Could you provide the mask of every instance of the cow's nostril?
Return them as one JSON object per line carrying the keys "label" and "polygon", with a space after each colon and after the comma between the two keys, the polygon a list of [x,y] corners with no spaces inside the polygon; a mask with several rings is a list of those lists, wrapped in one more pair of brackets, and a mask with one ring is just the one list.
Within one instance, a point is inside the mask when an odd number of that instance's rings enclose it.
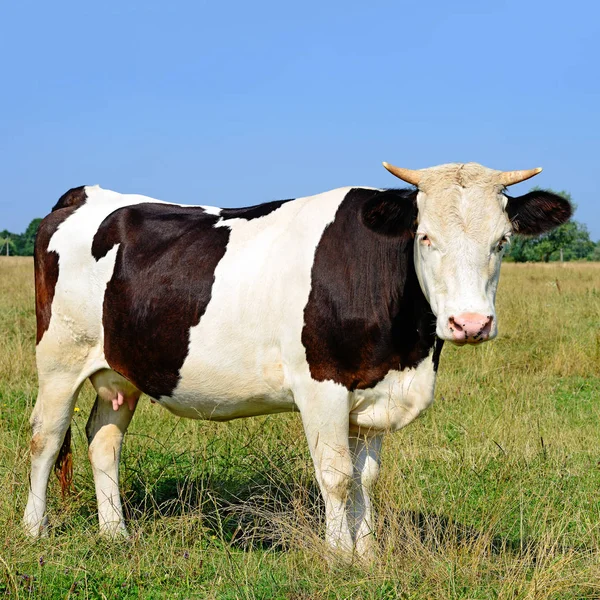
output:
{"label": "cow's nostril", "polygon": [[493,319],[493,315],[487,315],[487,320],[483,326],[481,330],[481,334],[485,334],[487,338],[490,333]]}
{"label": "cow's nostril", "polygon": [[448,319],[450,329],[452,330],[456,329],[458,331],[463,331],[463,330],[465,326],[464,324],[462,325],[455,321],[454,317],[452,316]]}

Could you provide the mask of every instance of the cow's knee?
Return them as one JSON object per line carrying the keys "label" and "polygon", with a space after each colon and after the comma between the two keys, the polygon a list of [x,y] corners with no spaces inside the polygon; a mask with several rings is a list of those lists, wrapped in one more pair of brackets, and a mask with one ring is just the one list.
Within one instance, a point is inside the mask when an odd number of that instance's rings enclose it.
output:
{"label": "cow's knee", "polygon": [[46,441],[43,435],[39,432],[33,434],[30,444],[30,452],[32,457],[36,457],[41,455],[46,445]]}
{"label": "cow's knee", "polygon": [[369,458],[365,463],[360,477],[362,486],[369,492],[375,485],[379,477],[380,471],[380,466],[379,462],[371,458]]}
{"label": "cow's knee", "polygon": [[104,471],[112,467],[118,458],[120,450],[123,434],[117,426],[112,424],[108,424],[103,426],[92,439],[88,439],[89,445],[88,452],[88,456],[94,468]]}
{"label": "cow's knee", "polygon": [[346,465],[338,465],[325,469],[321,473],[321,483],[324,493],[341,501],[345,501],[352,485],[352,468],[349,459]]}

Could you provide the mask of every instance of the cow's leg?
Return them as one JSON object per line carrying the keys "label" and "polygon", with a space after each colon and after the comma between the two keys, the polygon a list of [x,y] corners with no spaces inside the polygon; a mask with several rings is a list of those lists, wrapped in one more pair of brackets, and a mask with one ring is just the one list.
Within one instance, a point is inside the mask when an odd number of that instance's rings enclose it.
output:
{"label": "cow's leg", "polygon": [[367,437],[356,434],[350,437],[350,446],[353,462],[353,484],[348,503],[348,511],[351,531],[355,542],[355,549],[357,554],[364,559],[373,559],[375,548],[375,543],[373,535],[373,515],[370,494],[379,476],[382,435]]}
{"label": "cow's leg", "polygon": [[[139,392],[130,393],[115,391],[114,397],[103,397],[97,396],[86,426],[86,432],[89,444],[89,456],[93,471],[98,507],[100,533],[107,536],[128,535],[124,521],[119,488],[119,462],[123,438],[136,408]],[[93,381],[95,387],[97,382]]]}
{"label": "cow's leg", "polygon": [[29,496],[23,520],[27,532],[34,537],[45,534],[47,522],[46,509],[48,480],[71,421],[74,407],[81,384],[80,372],[72,373],[66,372],[54,372],[51,376],[39,374],[39,392],[30,420],[32,428],[31,451],[31,466]]}
{"label": "cow's leg", "polygon": [[326,383],[318,385],[309,397],[305,396],[298,402],[309,447],[314,464],[318,483],[325,503],[326,519],[326,540],[332,548],[350,553],[353,549],[353,542],[348,523],[346,506],[352,481],[352,464],[349,447],[349,397],[346,391],[341,392],[338,386],[330,386]]}

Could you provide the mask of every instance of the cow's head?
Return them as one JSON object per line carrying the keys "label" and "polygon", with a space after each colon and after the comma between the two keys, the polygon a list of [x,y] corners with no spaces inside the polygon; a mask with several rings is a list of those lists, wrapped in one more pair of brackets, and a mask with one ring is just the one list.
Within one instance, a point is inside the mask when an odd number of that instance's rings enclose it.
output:
{"label": "cow's head", "polygon": [[505,188],[540,173],[541,169],[506,172],[496,171],[474,163],[445,165],[416,171],[399,168],[383,163],[390,172],[405,181],[418,187],[413,200],[412,215],[416,214],[414,253],[415,268],[422,289],[437,319],[436,332],[439,338],[459,343],[477,343],[495,337],[497,333],[495,298],[502,256],[513,232],[528,235],[537,235],[548,231],[568,220],[572,212],[571,205],[563,198],[547,191],[533,191],[520,197],[509,197]]}

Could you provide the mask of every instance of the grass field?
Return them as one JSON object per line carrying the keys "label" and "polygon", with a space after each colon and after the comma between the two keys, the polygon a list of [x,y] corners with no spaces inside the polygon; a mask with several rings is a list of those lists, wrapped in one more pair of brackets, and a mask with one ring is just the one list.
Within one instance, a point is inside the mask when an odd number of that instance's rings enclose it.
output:
{"label": "grass field", "polygon": [[283,415],[218,424],[178,419],[147,400],[141,402],[125,442],[121,484],[132,540],[112,543],[97,537],[96,507],[84,429],[93,398],[88,384],[80,397],[74,419],[75,494],[62,501],[57,483],[52,477],[49,499],[51,537],[31,543],[19,527],[27,493],[29,417],[36,395],[32,259],[0,258],[0,596],[26,598],[287,598],[291,599],[368,598],[531,599],[600,598],[600,264],[504,265],[498,297],[499,339],[477,348],[443,348],[435,405],[410,427],[386,439],[382,473],[376,492],[379,558],[372,567],[330,566],[324,559],[322,510],[298,415]]}

